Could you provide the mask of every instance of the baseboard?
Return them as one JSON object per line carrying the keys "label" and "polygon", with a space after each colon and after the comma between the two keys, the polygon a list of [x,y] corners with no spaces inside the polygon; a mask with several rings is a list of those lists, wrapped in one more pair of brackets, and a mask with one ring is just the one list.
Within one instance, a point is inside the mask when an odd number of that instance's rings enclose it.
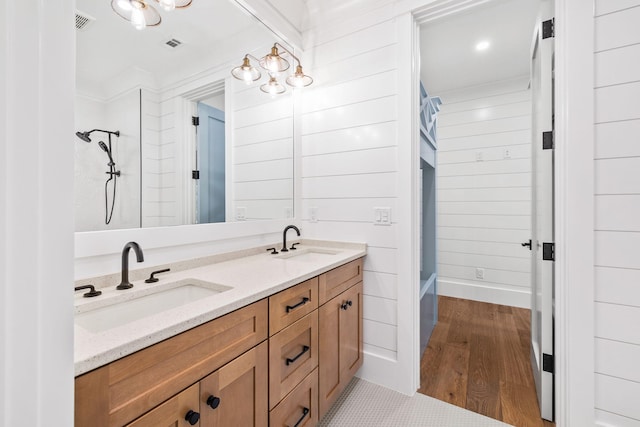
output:
{"label": "baseboard", "polygon": [[438,277],[438,295],[465,299],[530,309],[531,300],[530,291],[525,291],[506,289],[485,285],[452,281]]}

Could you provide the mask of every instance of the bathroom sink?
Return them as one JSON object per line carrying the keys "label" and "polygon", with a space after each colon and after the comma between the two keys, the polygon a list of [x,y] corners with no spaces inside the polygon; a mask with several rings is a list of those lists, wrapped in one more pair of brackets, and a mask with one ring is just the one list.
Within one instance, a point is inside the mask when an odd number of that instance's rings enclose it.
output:
{"label": "bathroom sink", "polygon": [[138,290],[124,291],[120,294],[105,301],[98,300],[76,307],[75,321],[76,325],[92,333],[102,332],[147,317],[158,314],[171,309],[182,306],[231,289],[231,287],[216,284],[195,279],[185,279],[180,281],[148,287]]}
{"label": "bathroom sink", "polygon": [[288,252],[283,253],[274,257],[280,259],[288,259],[296,261],[306,262],[310,262],[325,261],[329,260],[336,255],[340,253],[340,251],[333,250],[320,248],[301,248],[303,249],[291,250]]}

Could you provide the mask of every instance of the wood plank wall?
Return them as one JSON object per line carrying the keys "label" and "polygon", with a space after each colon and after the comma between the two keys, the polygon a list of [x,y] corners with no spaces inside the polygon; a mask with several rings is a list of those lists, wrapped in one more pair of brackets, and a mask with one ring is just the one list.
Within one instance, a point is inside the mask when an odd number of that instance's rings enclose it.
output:
{"label": "wood plank wall", "polygon": [[640,365],[640,257],[640,138],[640,25],[640,0],[596,0],[595,17],[595,145],[595,325],[595,366],[596,414],[598,425],[640,426]]}
{"label": "wood plank wall", "polygon": [[[530,239],[531,215],[531,103],[527,77],[441,93],[433,93],[443,99],[442,109],[438,117],[437,204],[439,293],[443,295],[527,308],[530,304],[530,252],[519,244]],[[476,277],[476,268],[484,269],[484,279]]]}
{"label": "wood plank wall", "polygon": [[[400,376],[397,369],[402,369],[396,362],[398,355],[398,280],[397,261],[399,225],[394,215],[397,211],[398,185],[398,150],[397,125],[398,61],[397,30],[392,8],[388,7],[323,28],[319,31],[310,31],[307,37],[308,67],[316,82],[302,94],[302,214],[304,233],[324,239],[367,242],[369,250],[364,264],[364,328],[365,374],[377,375],[378,381],[393,384]],[[374,207],[391,207],[391,226],[373,226]],[[317,209],[317,222],[311,221],[310,210]]]}

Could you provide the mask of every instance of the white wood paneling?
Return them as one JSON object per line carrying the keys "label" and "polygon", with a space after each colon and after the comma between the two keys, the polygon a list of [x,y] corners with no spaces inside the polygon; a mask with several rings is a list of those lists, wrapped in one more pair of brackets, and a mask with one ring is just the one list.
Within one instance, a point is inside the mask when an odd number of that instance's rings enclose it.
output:
{"label": "white wood paneling", "polygon": [[[530,94],[523,79],[518,79],[464,89],[442,94],[444,102],[438,119],[439,149],[437,173],[438,245],[438,265],[440,289],[445,295],[518,306],[528,306],[530,261],[529,252],[519,244],[530,239],[531,157],[530,136],[531,114]],[[484,278],[479,280],[476,276],[476,268],[484,269]]]}
{"label": "white wood paneling", "polygon": [[634,82],[640,74],[640,61],[636,61],[640,54],[640,43],[622,48],[600,52],[595,54],[595,77],[596,79],[595,86],[600,87],[615,84],[622,82]]}
{"label": "white wood paneling", "polygon": [[621,378],[616,378],[599,374],[595,374],[595,408],[616,414],[623,414],[628,418],[630,418],[636,422],[640,422],[640,406],[636,397],[640,395],[640,383],[626,380]]}
{"label": "white wood paneling", "polygon": [[640,269],[613,268],[611,267],[595,267],[595,281],[596,283],[595,296],[596,301],[601,302],[633,306],[640,307]]}
{"label": "white wood paneling", "polygon": [[396,326],[368,319],[363,319],[363,341],[368,344],[388,350],[397,351],[397,328]]}
{"label": "white wood paneling", "polygon": [[596,324],[595,331],[596,337],[609,339],[636,345],[640,345],[640,328],[637,327],[637,319],[640,318],[640,307],[632,307],[630,306],[596,302],[595,307]]}
{"label": "white wood paneling", "polygon": [[596,266],[604,266],[624,268],[640,269],[640,260],[637,249],[640,244],[640,233],[634,232],[619,232],[597,231],[595,234],[595,262]]}
{"label": "white wood paneling", "polygon": [[494,188],[508,188],[523,187],[530,188],[531,182],[531,175],[527,172],[518,172],[520,173],[506,174],[472,175],[462,176],[455,176],[439,177],[438,183],[438,187],[441,191],[449,189]]}
{"label": "white wood paneling", "polygon": [[374,218],[374,208],[379,207],[387,207],[391,209],[392,214],[391,221],[394,222],[393,214],[396,210],[396,198],[348,198],[338,200],[332,199],[307,199],[303,201],[302,208],[304,212],[308,211],[311,207],[316,208],[317,221],[346,221],[353,222],[372,223]]}
{"label": "white wood paneling", "polygon": [[640,194],[636,195],[596,195],[595,200],[595,229],[599,231],[627,231],[640,232]]}
{"label": "white wood paneling", "polygon": [[603,410],[595,409],[595,422],[598,427],[608,427],[612,426],[621,427],[640,427],[640,421],[636,420],[609,412]]}
{"label": "white wood paneling", "polygon": [[640,383],[640,366],[637,365],[640,360],[640,345],[625,343],[606,339],[596,338],[595,343],[596,352],[595,357],[596,366],[594,370],[598,373],[614,377],[623,378]]}
{"label": "white wood paneling", "polygon": [[396,172],[390,173],[380,173],[360,175],[352,175],[303,178],[303,186],[302,190],[304,198],[339,199],[357,197],[395,197],[396,193],[396,189],[395,178]]}
{"label": "white wood paneling", "polygon": [[637,25],[640,20],[640,6],[627,9],[598,17],[595,21],[595,35],[596,33],[595,48],[596,52],[633,44],[640,43],[640,26]]}
{"label": "white wood paneling", "polygon": [[306,177],[314,177],[338,175],[353,174],[365,174],[387,172],[395,172],[397,165],[397,151],[395,147],[380,148],[347,152],[304,157],[302,160],[302,167],[305,171]]}
{"label": "white wood paneling", "polygon": [[640,135],[640,120],[632,120],[628,121],[596,124],[595,128],[596,148],[595,159],[626,157],[640,157],[640,144],[637,143],[637,135]]}
{"label": "white wood paneling", "polygon": [[595,165],[595,194],[640,194],[640,179],[633,179],[637,174],[640,169],[640,157],[626,157],[628,158],[608,159],[596,160]]}
{"label": "white wood paneling", "polygon": [[233,151],[233,157],[235,164],[240,164],[251,163],[288,158],[293,158],[293,138],[287,138],[285,139],[263,142],[250,145],[235,147]]}
{"label": "white wood paneling", "polygon": [[366,295],[393,300],[397,300],[397,276],[393,274],[364,271],[363,277],[364,293]]}
{"label": "white wood paneling", "polygon": [[386,122],[379,123],[344,129],[328,132],[317,133],[303,136],[302,141],[302,155],[305,156],[343,152],[395,146],[395,136],[396,128],[394,120]]}
{"label": "white wood paneling", "polygon": [[387,299],[369,295],[363,295],[363,319],[372,320],[389,325],[397,326],[397,304],[395,300]]}
{"label": "white wood paneling", "polygon": [[598,16],[622,10],[636,6],[640,6],[640,0],[595,0],[595,16]]}
{"label": "white wood paneling", "polygon": [[640,105],[637,101],[640,96],[640,81],[633,83],[629,83],[612,86],[597,88],[595,92],[596,110],[595,115],[596,123],[636,119],[640,118]]}

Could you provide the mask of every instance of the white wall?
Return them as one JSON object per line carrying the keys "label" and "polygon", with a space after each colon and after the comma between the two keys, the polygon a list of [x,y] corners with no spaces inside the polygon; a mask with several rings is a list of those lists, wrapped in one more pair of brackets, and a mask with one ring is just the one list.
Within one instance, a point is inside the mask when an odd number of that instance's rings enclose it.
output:
{"label": "white wall", "polygon": [[[306,33],[305,58],[315,83],[302,94],[302,218],[307,235],[329,239],[367,242],[368,251],[364,266],[364,341],[365,361],[359,375],[366,379],[412,394],[412,379],[405,370],[412,368],[403,362],[412,351],[412,343],[399,340],[399,292],[412,284],[399,282],[399,267],[400,245],[404,237],[401,233],[399,204],[409,202],[401,197],[399,144],[408,142],[399,140],[398,115],[399,74],[398,69],[398,26],[391,6],[373,13],[314,28]],[[391,207],[392,224],[388,226],[373,226],[374,207]],[[316,211],[317,223],[311,217],[311,209]]]}
{"label": "white wall", "polygon": [[595,122],[595,276],[595,365],[596,415],[599,425],[640,426],[640,408],[637,403],[640,392],[640,328],[640,260],[638,248],[640,244],[640,146],[638,138],[640,134],[640,53],[640,0],[617,1],[597,0],[595,11],[595,97],[596,101]]}
{"label": "white wall", "polygon": [[[531,103],[527,77],[435,94],[444,99],[438,118],[437,198],[438,272],[439,293],[443,295],[528,308],[530,304],[530,251],[520,245],[531,238]],[[484,269],[484,279],[479,279],[476,275],[476,268]]]}
{"label": "white wall", "polygon": [[73,134],[74,52],[73,0],[50,2],[25,0],[0,3],[0,89],[0,243],[0,387],[0,426],[28,425],[33,426],[73,426],[73,304],[71,296],[73,247],[73,146],[70,142]]}
{"label": "white wall", "polygon": [[[110,225],[105,224],[105,182],[108,177],[105,172],[109,170],[107,154],[99,148],[98,142],[103,140],[108,146],[108,135],[101,132],[95,132],[91,134],[92,143],[86,143],[74,135],[68,138],[75,148],[75,203],[76,231],[87,231],[108,230],[138,227],[140,223],[140,110],[139,89],[134,89],[106,102],[78,94],[75,99],[76,103],[75,114],[75,127],[77,131],[89,131],[93,129],[100,129],[113,131],[120,130],[120,137],[112,136],[112,154],[117,168],[122,174],[117,177],[115,203]],[[113,180],[109,184],[109,210],[111,210],[111,199],[113,192]]]}

